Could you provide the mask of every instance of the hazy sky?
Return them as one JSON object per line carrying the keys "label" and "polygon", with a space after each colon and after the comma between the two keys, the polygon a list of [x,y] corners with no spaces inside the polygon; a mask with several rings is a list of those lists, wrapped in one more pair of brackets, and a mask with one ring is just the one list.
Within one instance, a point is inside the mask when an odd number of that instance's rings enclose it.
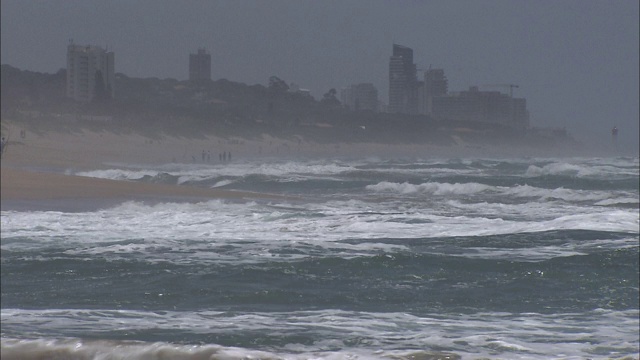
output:
{"label": "hazy sky", "polygon": [[[637,148],[639,128],[639,2],[635,0],[519,0],[427,1],[326,0],[210,1],[182,0],[1,0],[1,62],[26,70],[52,73],[66,66],[66,46],[71,38],[76,44],[106,46],[115,52],[116,70],[132,77],[153,77],[185,80],[188,76],[188,55],[203,46],[212,54],[212,78],[266,85],[271,74],[309,89],[317,99],[331,88],[339,89],[352,83],[371,82],[378,88],[381,99],[388,103],[388,64],[393,42],[414,48],[414,59],[419,68],[444,68],[451,91],[467,90],[470,85],[517,83],[514,96],[527,98],[532,126],[564,126],[579,140],[610,141],[610,129],[616,124],[620,129],[620,141]],[[508,93],[508,88],[488,88]]]}

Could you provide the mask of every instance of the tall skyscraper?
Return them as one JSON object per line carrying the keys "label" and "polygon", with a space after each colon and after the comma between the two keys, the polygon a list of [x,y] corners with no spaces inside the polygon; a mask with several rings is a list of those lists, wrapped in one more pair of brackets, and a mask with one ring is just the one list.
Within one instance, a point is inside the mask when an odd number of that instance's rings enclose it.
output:
{"label": "tall skyscraper", "polygon": [[199,48],[197,54],[190,54],[189,59],[189,80],[194,81],[211,80],[211,55],[207,53],[204,48]]}
{"label": "tall skyscraper", "polygon": [[87,102],[93,101],[97,97],[109,97],[113,98],[115,93],[114,54],[96,46],[90,46],[76,45],[72,43],[68,45],[67,56],[67,73],[66,96],[78,101]]}
{"label": "tall skyscraper", "polygon": [[393,54],[390,58],[389,67],[389,99],[388,112],[415,114],[418,112],[418,96],[417,91],[418,86],[416,65],[413,62],[413,50],[408,47],[396,44],[393,44]]}

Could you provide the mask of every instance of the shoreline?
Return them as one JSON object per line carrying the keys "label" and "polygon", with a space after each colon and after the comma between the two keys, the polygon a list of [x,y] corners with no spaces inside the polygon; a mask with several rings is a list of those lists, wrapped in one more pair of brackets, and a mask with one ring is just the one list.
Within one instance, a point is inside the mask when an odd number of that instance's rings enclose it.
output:
{"label": "shoreline", "polygon": [[90,211],[114,206],[129,201],[139,201],[153,204],[163,202],[199,202],[218,199],[235,201],[258,200],[284,200],[288,197],[271,194],[219,190],[177,185],[140,183],[132,181],[103,179],[53,173],[39,172],[2,167],[0,178],[0,207],[2,211],[54,211],[52,210],[73,212],[82,211]]}
{"label": "shoreline", "polygon": [[232,154],[233,161],[271,159],[281,160],[298,159],[332,159],[372,157],[386,159],[402,157],[429,158],[502,157],[537,157],[626,155],[612,149],[593,147],[587,148],[577,143],[562,143],[533,146],[529,144],[515,145],[496,144],[489,141],[482,143],[451,135],[453,140],[449,146],[427,142],[421,143],[382,143],[362,142],[320,143],[306,140],[300,137],[278,138],[265,134],[248,140],[239,136],[219,137],[212,134],[203,134],[191,138],[163,133],[156,134],[152,137],[134,132],[110,132],[107,125],[100,130],[91,130],[79,124],[74,132],[31,129],[37,125],[4,119],[2,123],[2,135],[8,138],[8,146],[2,160],[2,166],[21,168],[30,168],[86,170],[103,169],[112,164],[141,164],[152,165],[173,163],[222,164],[222,154]]}
{"label": "shoreline", "polygon": [[223,138],[204,134],[196,138],[162,135],[151,138],[135,133],[114,133],[105,129],[93,131],[80,127],[75,132],[60,132],[52,130],[41,132],[33,131],[27,124],[9,120],[2,120],[2,133],[9,141],[0,161],[1,176],[1,210],[20,209],[93,209],[113,205],[129,200],[152,202],[194,202],[212,199],[242,200],[247,199],[288,199],[284,196],[201,188],[185,185],[154,184],[131,181],[102,179],[68,175],[80,171],[107,169],[117,166],[150,166],[174,163],[208,165],[225,164],[221,154],[232,154],[234,161],[286,161],[298,159],[313,159],[336,160],[350,158],[378,158],[382,159],[405,158],[523,157],[587,155],[574,148],[553,147],[541,149],[469,144],[460,139],[453,146],[440,146],[433,144],[340,143],[317,143],[296,139],[280,139],[265,134],[255,140],[236,137]]}

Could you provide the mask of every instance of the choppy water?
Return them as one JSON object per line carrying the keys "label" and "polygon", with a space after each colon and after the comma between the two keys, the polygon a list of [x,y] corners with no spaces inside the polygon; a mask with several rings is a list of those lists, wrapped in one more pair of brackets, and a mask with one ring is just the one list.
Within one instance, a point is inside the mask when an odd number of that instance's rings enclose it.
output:
{"label": "choppy water", "polygon": [[639,158],[573,159],[376,160],[238,162],[223,165],[171,164],[159,167],[114,165],[112,169],[79,174],[86,176],[293,195],[295,200],[279,201],[172,203],[147,204],[132,202],[91,212],[3,211],[1,219],[2,278],[1,311],[2,358],[151,359],[171,358],[200,359],[271,358],[275,359],[426,358],[448,355],[452,358],[564,359],[639,357]]}

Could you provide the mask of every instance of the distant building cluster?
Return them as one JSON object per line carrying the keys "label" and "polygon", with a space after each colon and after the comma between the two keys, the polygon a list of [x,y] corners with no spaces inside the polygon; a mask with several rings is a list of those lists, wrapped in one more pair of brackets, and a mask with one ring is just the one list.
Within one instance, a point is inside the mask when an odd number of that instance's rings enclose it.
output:
{"label": "distant building cluster", "polygon": [[88,102],[92,101],[97,97],[113,97],[115,93],[114,53],[96,46],[90,46],[78,45],[71,43],[67,49],[67,71],[66,96],[81,102]]}
{"label": "distant building cluster", "polygon": [[367,83],[349,85],[341,91],[341,101],[344,106],[354,111],[365,110],[393,113],[416,115],[423,115],[442,120],[473,121],[491,123],[497,123],[518,128],[527,128],[529,124],[529,115],[524,98],[513,98],[512,91],[518,85],[508,84],[496,85],[509,88],[509,95],[496,91],[482,91],[476,86],[470,87],[468,91],[450,92],[448,88],[448,80],[443,69],[427,69],[423,71],[423,78],[419,79],[418,74],[419,70],[414,62],[413,49],[402,45],[393,44],[392,53],[389,59],[388,77],[389,81],[388,102],[386,106],[378,100],[378,92],[373,84]]}
{"label": "distant building cluster", "polygon": [[[341,90],[340,96],[342,105],[354,111],[367,111],[419,115],[424,115],[441,120],[474,121],[507,125],[526,129],[529,125],[529,115],[524,98],[513,98],[511,90],[518,85],[508,84],[496,85],[509,88],[509,95],[496,91],[482,91],[476,86],[470,87],[468,91],[449,92],[448,81],[443,69],[428,69],[423,72],[423,79],[418,79],[418,70],[414,60],[413,49],[393,43],[392,54],[389,59],[389,81],[388,102],[386,106],[379,101],[377,88],[371,83],[352,84]],[[79,101],[88,102],[103,96],[114,97],[114,54],[96,46],[82,46],[71,43],[68,47],[67,58],[67,96]],[[203,48],[198,48],[197,53],[189,54],[189,81],[211,81],[211,55]],[[299,92],[310,96],[309,90],[300,88],[293,83],[290,91]]]}
{"label": "distant building cluster", "polygon": [[424,80],[418,80],[416,65],[413,61],[413,49],[401,45],[393,44],[393,51],[389,61],[389,101],[387,111],[391,113],[414,114],[420,114],[444,120],[475,121],[491,123],[498,123],[515,127],[525,128],[529,126],[529,114],[526,108],[526,99],[520,98],[512,98],[511,90],[518,85],[509,84],[501,85],[510,88],[510,94],[506,95],[496,91],[480,91],[477,86],[473,86],[467,91],[452,93],[448,92],[448,82],[443,69],[429,69],[424,72]]}

